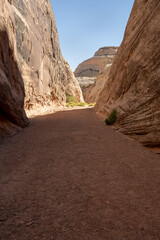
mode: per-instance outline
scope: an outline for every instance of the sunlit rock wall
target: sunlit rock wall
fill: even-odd
[[[0,0],[0,128],[4,135],[8,132],[15,132],[17,128],[27,126],[28,122],[24,110],[24,106],[28,115],[35,115],[47,110],[54,111],[56,108],[64,106],[66,101],[66,93],[73,95],[78,101],[83,101],[81,90],[77,81],[68,64],[63,58],[60,49],[56,24],[50,1],[48,0]]]
[[[91,103],[96,102],[103,87],[107,78],[103,79],[102,74],[103,76],[104,68],[108,72],[118,49],[117,47],[103,47],[96,51],[96,52],[92,58],[86,60],[79,64],[74,73],[80,85],[83,92],[84,100],[89,103]]]
[[[71,94],[79,100],[82,100],[81,90],[67,62],[63,58],[61,53],[55,19],[50,2],[49,0],[13,0],[12,9],[14,14],[18,56],[19,64],[23,79],[24,79],[26,96],[25,101],[25,109],[30,110],[34,109],[37,111],[42,109],[42,107],[48,107],[55,108],[59,106],[63,106],[65,104],[66,96],[66,92]]]
[[[160,145],[160,24],[160,0],[135,0],[134,5],[129,20],[125,33],[123,41],[113,62],[109,76],[109,77],[100,96],[96,106],[96,110],[99,116],[104,119],[108,116],[115,107],[118,113],[118,120],[115,126],[121,132],[141,142],[146,145],[151,145],[153,146]]]

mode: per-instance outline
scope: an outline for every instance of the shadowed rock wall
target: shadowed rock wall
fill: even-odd
[[[24,98],[25,96],[23,79],[22,78],[17,61],[15,39],[15,29],[13,24],[14,20],[13,14],[10,10],[10,3],[2,0],[0,7],[0,136],[6,136],[7,134],[14,133],[21,129],[21,127],[25,127],[28,123],[28,121],[24,109]]]

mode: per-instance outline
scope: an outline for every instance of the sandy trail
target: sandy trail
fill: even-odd
[[[0,172],[1,178],[0,185],[1,203],[0,228],[1,240],[88,240],[160,240],[160,156],[156,155],[137,143],[116,132],[110,127],[105,126],[103,122],[99,121],[93,109],[83,109],[85,110],[63,111],[51,115],[43,116],[33,119],[31,126],[27,128],[12,138],[8,138],[0,147]]]

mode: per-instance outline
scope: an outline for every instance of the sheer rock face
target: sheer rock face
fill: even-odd
[[[0,103],[1,115],[5,116],[6,119],[19,126],[26,126],[27,120],[23,108],[23,104],[28,113],[35,111],[38,115],[44,107],[52,109],[52,110],[60,106],[64,106],[66,99],[66,92],[77,98],[80,101],[84,100],[78,83],[67,62],[63,59],[59,45],[58,35],[55,20],[50,2],[49,0],[1,0],[0,9],[0,34],[1,39],[0,44],[0,73],[1,77],[0,82],[0,92],[1,90]]]
[[[104,119],[108,116],[115,107],[118,112],[118,120],[116,124],[117,129],[123,133],[128,135],[144,144],[153,146],[160,145],[160,29],[159,25],[160,19],[160,0],[135,0],[135,1],[125,33],[123,41],[113,62],[109,76],[109,77],[99,98],[95,109],[100,117]]]
[[[102,89],[104,85],[105,81],[104,79],[100,77],[98,81],[96,80],[97,76],[102,75],[103,69],[103,68],[108,69],[108,67],[112,64],[113,60],[118,48],[116,47],[103,47],[98,50],[93,57],[81,63],[76,69],[74,73],[82,89],[84,98],[86,102],[90,103],[92,102],[96,102],[98,98],[99,94]]]
[[[24,97],[25,97],[23,80],[18,66],[17,59],[15,36],[14,18],[13,13],[10,7],[10,2],[3,0],[1,0],[0,9],[0,136],[5,136],[9,133],[13,134],[28,124],[28,121],[24,109]]]
[[[59,45],[59,42],[56,24],[51,5],[49,0],[13,0],[13,10],[15,19],[16,33],[18,55],[20,68],[25,84],[25,90],[26,94],[25,105],[25,109],[40,108],[45,105],[53,107],[64,105],[66,98],[66,92],[71,94],[79,100],[82,100],[81,90],[67,62],[63,59]]]

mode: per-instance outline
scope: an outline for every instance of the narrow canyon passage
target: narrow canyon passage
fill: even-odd
[[[53,239],[58,240],[128,240],[160,240],[160,234],[160,156],[156,155],[137,143],[116,132],[98,119],[93,109],[84,109],[80,110],[64,111],[49,115],[38,117],[32,120],[31,126],[27,128],[12,138],[7,139],[0,147],[0,173],[1,177],[0,186],[1,191],[0,222],[0,228],[1,240],[49,240]]]

